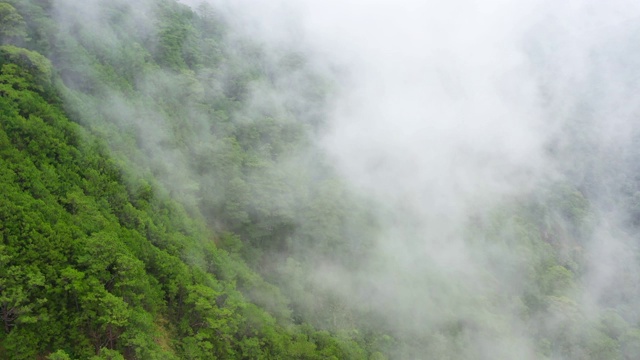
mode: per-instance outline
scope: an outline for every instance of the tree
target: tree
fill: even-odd
[[[26,24],[23,18],[12,5],[2,2],[4,3],[0,3],[0,43],[19,43],[25,40],[27,36],[26,28]]]

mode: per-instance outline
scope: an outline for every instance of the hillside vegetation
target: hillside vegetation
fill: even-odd
[[[5,27],[7,18],[15,19],[15,28],[3,28],[4,41],[16,44],[0,46],[0,111],[2,118],[0,129],[0,171],[1,175],[0,230],[3,239],[0,248],[0,305],[3,325],[0,331],[0,358],[25,359],[47,356],[51,359],[118,358],[160,359],[173,358],[365,358],[368,353],[348,336],[337,336],[302,323],[294,325],[286,297],[246,265],[239,255],[241,244],[231,225],[207,225],[197,206],[186,208],[171,198],[163,185],[149,176],[150,169],[135,169],[138,149],[128,142],[128,135],[100,137],[105,132],[122,131],[105,119],[109,114],[90,108],[114,88],[132,95],[132,101],[155,108],[160,102],[179,101],[168,94],[148,99],[134,88],[134,73],[122,74],[123,68],[101,63],[79,44],[59,51],[78,51],[75,57],[64,59],[52,49],[65,41],[75,41],[52,30],[54,25],[47,14],[47,3],[0,3]],[[220,186],[241,182],[242,157],[250,157],[228,133],[221,141],[227,148],[217,157],[228,166],[219,177],[232,177]],[[172,81],[196,81],[187,69],[181,54],[173,59],[170,48],[143,64],[153,70],[164,64]],[[60,80],[72,75],[60,64],[67,61],[68,71],[78,71],[81,62],[89,62],[83,81],[97,81],[92,89],[73,83],[68,87]],[[230,214],[216,221],[229,223],[248,216],[241,207],[234,213],[223,211],[234,204],[216,202],[217,212]],[[162,103],[165,119],[180,119],[174,112],[186,111],[186,107]],[[170,2],[164,12],[174,11],[191,21],[196,16],[186,8]],[[266,121],[266,129],[279,133],[281,125]],[[229,251],[216,247],[216,242],[229,247]],[[111,149],[105,139],[118,142]],[[142,47],[140,56],[150,56]],[[198,203],[204,211],[215,211]],[[53,65],[41,52],[54,60]],[[218,116],[229,116],[219,110]]]

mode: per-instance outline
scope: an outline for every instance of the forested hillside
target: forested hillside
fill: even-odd
[[[204,67],[200,54],[182,52],[182,40],[205,42],[192,26],[217,27],[222,25],[195,15],[190,9],[173,2],[158,2],[149,5],[166,19],[159,23],[160,44],[143,44],[161,48],[152,54],[138,43],[122,38],[123,52],[101,54],[98,39],[79,39],[57,27],[48,2],[0,2],[3,43],[0,52],[2,70],[0,81],[2,174],[0,303],[3,323],[0,338],[0,358],[14,359],[157,358],[367,358],[368,351],[348,335],[336,335],[293,320],[287,298],[244,263],[241,253],[258,262],[260,250],[285,244],[247,244],[245,251],[239,235],[259,243],[261,232],[275,220],[247,212],[248,191],[268,191],[271,184],[259,184],[266,189],[250,189],[245,182],[243,168],[252,167],[273,171],[268,162],[287,147],[300,146],[301,125],[267,118],[236,127],[229,122],[230,108],[242,107],[242,77],[267,76],[239,69],[221,94],[206,94],[217,89],[204,89],[187,63],[195,69]],[[155,127],[172,126],[162,146],[182,150],[194,159],[187,165],[154,164],[137,131],[126,132],[126,122],[145,121],[144,116],[160,116],[144,130],[157,131]],[[168,188],[170,184],[158,179],[186,168],[217,179],[199,189]],[[209,144],[194,144],[181,141],[180,131],[188,136],[222,127]],[[192,125],[185,112],[198,105],[212,116]],[[125,4],[104,3],[118,17],[132,16]],[[107,103],[119,95],[124,103],[116,108]],[[146,71],[164,77],[151,79],[138,78]],[[123,37],[130,28],[113,26]],[[89,35],[82,28],[74,35]],[[208,84],[219,88],[222,80]],[[148,108],[148,114],[132,113]],[[270,203],[257,211],[267,212]],[[223,60],[215,58],[208,67]],[[274,181],[275,174],[263,181]],[[208,146],[217,151],[204,152]]]
[[[562,165],[551,175],[512,192],[474,194],[457,204],[419,202],[423,194],[404,189],[400,180],[384,186],[397,187],[401,195],[388,197],[349,181],[318,142],[329,128],[332,106],[344,85],[299,43],[270,43],[241,29],[230,13],[205,2],[193,8],[173,0],[110,1],[3,0],[0,9],[0,359],[636,359],[640,354],[640,277],[638,271],[638,154],[632,146],[640,131],[629,131],[629,142],[601,143],[597,123],[598,94],[586,93],[570,104],[557,102],[560,90],[552,85],[553,65],[541,47],[531,50],[542,71],[540,83],[544,116],[560,124],[544,147],[545,160]],[[626,84],[631,93],[640,77],[629,77]],[[384,159],[364,165],[373,169],[384,168]],[[460,156],[451,159],[452,166],[470,160]],[[469,158],[484,165],[481,155]],[[598,82],[595,76],[579,86]]]

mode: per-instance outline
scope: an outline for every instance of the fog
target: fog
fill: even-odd
[[[308,280],[341,298],[354,308],[380,319],[403,344],[397,358],[521,359],[598,357],[580,346],[597,342],[587,326],[605,314],[613,313],[634,327],[639,320],[640,291],[633,207],[629,202],[635,190],[628,186],[637,169],[638,103],[640,51],[635,49],[639,34],[640,4],[630,1],[380,1],[332,0],[228,1],[211,1],[233,30],[227,44],[245,36],[264,44],[267,59],[277,58],[283,49],[294,49],[308,58],[307,67],[331,84],[330,98],[321,112],[296,97],[300,92],[298,74],[277,72],[274,89],[254,83],[250,110],[238,117],[247,119],[275,103],[294,103],[301,117],[322,114],[324,124],[311,138],[352,193],[376,205],[368,209],[378,221],[370,255],[356,271],[330,262],[320,265]],[[189,174],[188,158],[166,144],[173,130],[156,126],[166,114],[125,104],[126,95],[116,94],[102,106],[116,109],[114,118],[133,122],[142,149],[169,169],[158,175],[187,202],[195,202],[197,190],[214,181],[200,174]],[[185,79],[158,71],[141,77],[140,86],[147,94]],[[274,199],[273,210],[295,214],[299,202],[311,200],[294,192],[293,200]],[[309,154],[295,154],[279,165],[289,175],[297,166],[312,167]],[[559,335],[588,339],[566,352],[549,344]],[[203,135],[187,140],[197,148],[216,147],[218,138]],[[525,297],[540,292],[546,304],[534,312]],[[204,128],[203,114],[194,109],[184,121]],[[86,5],[85,16],[100,22],[94,5]],[[202,1],[184,2],[196,8]],[[294,222],[310,221],[292,215]],[[107,41],[111,34],[98,29]]]
[[[383,230],[378,234],[377,259],[364,277],[370,289],[359,295],[357,284],[339,284],[354,275],[319,269],[316,279],[355,302],[364,302],[389,318],[399,333],[408,332],[437,349],[441,345],[461,358],[537,358],[543,356],[532,335],[561,329],[565,319],[553,319],[574,311],[587,319],[597,318],[605,309],[613,309],[632,323],[638,320],[632,308],[637,305],[638,264],[633,254],[637,241],[628,226],[629,211],[620,204],[624,179],[634,176],[627,165],[637,129],[638,54],[631,39],[636,39],[640,5],[630,1],[605,2],[499,1],[312,1],[270,2],[267,10],[248,0],[233,5],[258,32],[248,34],[273,43],[302,42],[316,62],[332,63],[334,80],[339,84],[328,120],[330,125],[319,141],[353,189],[383,204],[379,215]],[[586,259],[568,306],[547,312],[545,320],[523,317],[515,296],[523,291],[537,260],[523,254],[516,243],[526,241],[505,222],[498,232],[510,240],[500,243],[487,241],[483,231],[469,231],[469,222],[490,215],[513,199],[525,197],[555,183],[575,185],[589,201],[591,230],[577,252]],[[439,339],[443,325],[462,321],[467,334],[462,343]],[[586,353],[559,354],[552,352],[544,355],[555,357],[581,357]],[[287,38],[292,21],[302,30]],[[615,295],[621,288],[626,288],[626,295]],[[428,359],[445,355],[436,351]]]

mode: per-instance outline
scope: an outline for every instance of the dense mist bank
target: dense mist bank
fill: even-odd
[[[377,205],[370,209],[376,218],[375,249],[368,258],[358,258],[364,269],[360,274],[334,267],[318,268],[314,280],[336,291],[348,302],[377,314],[401,341],[400,358],[619,358],[633,358],[637,352],[638,258],[637,226],[638,156],[634,146],[638,137],[638,55],[637,46],[639,5],[628,1],[600,4],[580,0],[562,5],[551,2],[417,2],[282,2],[256,10],[244,3],[235,6],[258,31],[250,35],[274,44],[303,38],[311,56],[331,63],[336,90],[329,107],[327,132],[320,134],[320,144],[353,191],[364,195]],[[287,27],[276,24],[296,22],[304,32],[287,35]]]

